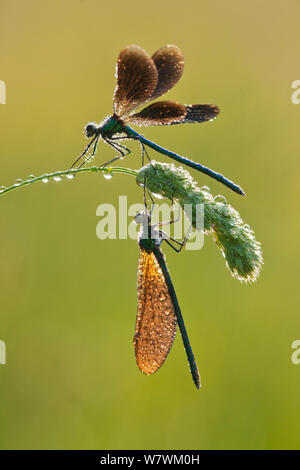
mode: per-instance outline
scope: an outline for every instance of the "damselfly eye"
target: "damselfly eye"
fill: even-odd
[[[135,216],[134,221],[137,225],[141,223],[144,218],[144,213],[142,212],[137,212]]]
[[[148,214],[143,211],[139,211],[141,212],[137,212],[137,214],[135,216],[134,221],[137,225],[140,224],[148,223]]]
[[[84,131],[85,134],[87,138],[89,138],[95,135],[97,127],[97,124],[95,123],[88,123],[85,128]]]

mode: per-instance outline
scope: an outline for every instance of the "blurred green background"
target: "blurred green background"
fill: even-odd
[[[0,365],[0,448],[119,449],[250,449],[299,448],[300,422],[300,366],[291,364],[292,342],[300,337],[299,302],[299,235],[300,107],[291,103],[291,82],[300,78],[300,66],[298,54],[300,4],[296,1],[218,1],[162,2],[74,0],[45,2],[0,0],[1,79],[7,83],[7,105],[0,105],[1,145],[1,184],[9,185],[19,177],[67,168],[85,145],[82,129],[88,120],[100,121],[111,112],[116,57],[125,44],[137,43],[151,53],[166,43],[176,44],[185,52],[185,75],[168,97],[186,103],[211,102],[221,106],[221,114],[214,122],[196,126],[149,128],[142,131],[148,138],[225,174],[243,187],[248,197],[242,198],[203,175],[192,173],[201,185],[209,185],[214,194],[223,193],[255,231],[263,246],[265,267],[256,285],[243,285],[231,277],[216,246],[206,237],[203,251],[186,251],[178,256],[165,247],[170,270],[202,376],[203,388],[199,393],[193,386],[179,333],[164,368],[149,378],[141,374],[136,367],[132,342],[136,310],[136,273],[138,250],[135,240],[97,240],[96,235],[96,207],[103,202],[117,205],[119,195],[128,195],[128,203],[142,202],[142,194],[131,177],[116,174],[109,182],[100,175],[88,174],[60,183],[36,184],[1,197],[0,223],[1,295],[0,339],[7,343],[7,365]],[[132,143],[133,154],[122,162],[125,167],[140,167],[140,148]],[[115,156],[110,148],[101,144],[95,161],[104,162]],[[153,152],[152,158],[168,161]]]

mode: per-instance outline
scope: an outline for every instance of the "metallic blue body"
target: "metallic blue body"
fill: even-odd
[[[162,147],[147,139],[135,131],[129,126],[125,125],[123,128],[129,138],[133,138],[139,140],[143,144],[164,155],[169,157],[178,162],[190,167],[207,175],[211,177],[220,182],[239,194],[245,195],[242,189],[237,185],[225,177],[221,174],[214,171],[200,164],[179,155]]]

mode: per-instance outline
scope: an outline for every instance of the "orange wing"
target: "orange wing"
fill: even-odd
[[[147,252],[141,248],[138,266],[138,307],[134,340],[136,360],[139,368],[143,373],[149,375],[157,371],[165,361],[174,341],[177,325],[177,319],[173,303],[168,291],[164,276],[153,252]]]

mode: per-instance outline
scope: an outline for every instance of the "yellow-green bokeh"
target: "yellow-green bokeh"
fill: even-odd
[[[88,120],[99,121],[111,112],[115,63],[120,48],[135,42],[151,53],[166,43],[176,43],[184,52],[186,65],[183,79],[167,97],[186,103],[212,102],[222,107],[218,120],[198,126],[150,128],[143,131],[148,138],[219,171],[243,186],[248,198],[239,197],[203,175],[192,173],[201,185],[209,185],[214,193],[223,193],[255,231],[264,248],[265,268],[257,283],[249,286],[232,279],[218,250],[209,238],[200,252],[185,251],[179,257],[167,250],[168,263],[203,380],[203,389],[198,393],[193,385],[179,334],[165,366],[152,377],[143,376],[136,367],[132,342],[136,309],[137,244],[131,240],[100,241],[96,237],[96,207],[103,202],[117,204],[119,195],[128,195],[129,203],[141,202],[141,192],[131,177],[116,175],[109,182],[99,175],[87,174],[62,183],[36,184],[1,197],[0,225],[1,293],[0,339],[7,343],[7,365],[0,365],[0,448],[144,449],[299,448],[300,366],[291,364],[292,342],[300,337],[299,304],[299,237],[300,105],[291,104],[291,82],[300,78],[299,48],[299,3],[295,1],[196,1],[106,2],[94,0],[16,1],[0,0],[1,79],[7,83],[7,105],[0,105],[1,148],[1,184],[9,185],[19,177],[67,168],[86,143],[81,131]],[[134,153],[122,164],[136,168],[140,165],[139,147],[131,144]],[[113,157],[111,149],[100,144],[96,160],[103,162]]]

